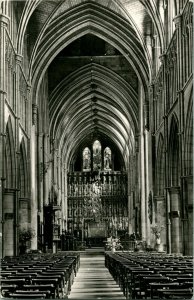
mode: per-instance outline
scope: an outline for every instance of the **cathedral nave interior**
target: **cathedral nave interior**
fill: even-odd
[[[57,269],[63,273],[62,264],[67,264],[69,274],[58,289],[52,290],[44,297],[56,297],[67,296],[73,299],[70,292],[74,280],[86,280],[85,269],[90,268],[86,258],[88,252],[91,266],[98,268],[99,274],[110,274],[110,284],[117,283],[122,292],[122,297],[131,298],[158,296],[167,297],[164,293],[160,295],[154,292],[148,295],[145,291],[146,282],[139,293],[133,280],[128,281],[127,271],[122,265],[126,260],[145,267],[143,260],[159,265],[161,255],[168,265],[169,256],[180,267],[168,271],[174,272],[182,270],[180,266],[182,258],[191,274],[191,258],[193,254],[193,112],[192,51],[193,33],[192,14],[193,4],[191,0],[38,0],[21,1],[0,0],[0,192],[1,209],[0,238],[2,265],[2,279],[7,285],[11,279],[16,280],[15,266],[24,258],[28,260],[29,270],[35,254],[56,272],[54,280],[58,279]],[[6,296],[18,298],[17,289],[9,287]],[[38,285],[33,274],[28,283]],[[39,266],[38,261],[33,267],[36,273]],[[185,297],[191,296],[188,290]],[[94,262],[95,256],[99,265]]]

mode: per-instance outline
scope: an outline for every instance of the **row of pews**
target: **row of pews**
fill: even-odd
[[[193,257],[187,256],[170,255],[157,253],[153,254],[143,253],[118,253],[105,252],[105,265],[117,283],[118,283],[127,299],[191,299],[193,295]]]
[[[18,257],[7,257],[1,260],[1,295],[5,298],[31,299],[58,298],[63,298],[67,297],[71,290],[71,287],[80,265],[80,257],[79,253],[68,253],[62,252],[58,254],[30,254]]]

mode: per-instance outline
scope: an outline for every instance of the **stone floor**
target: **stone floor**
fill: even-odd
[[[72,300],[85,299],[89,299],[94,300],[92,299],[121,300],[126,299],[123,294],[118,285],[114,280],[110,274],[108,270],[104,265],[104,256],[103,251],[96,249],[91,249],[83,253],[82,251],[80,258],[80,267],[77,275],[73,284],[71,292],[68,298]]]

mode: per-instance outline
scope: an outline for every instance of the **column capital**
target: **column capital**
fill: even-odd
[[[168,193],[175,194],[179,194],[180,192],[180,187],[178,186],[173,186],[169,187],[166,187],[166,189],[170,192]]]
[[[173,22],[175,23],[175,27],[178,28],[181,26],[182,16],[180,13],[179,15],[178,15],[173,18]]]
[[[31,200],[29,198],[25,197],[19,197],[19,201],[22,202],[29,202]]]
[[[19,191],[19,189],[15,188],[5,188],[4,190],[5,194],[12,194]]]
[[[16,54],[15,57],[16,63],[20,65],[21,65],[23,58],[23,56],[19,54]]]
[[[164,63],[166,58],[166,53],[164,51],[159,57],[161,63]]]
[[[0,94],[5,94],[3,95],[7,94],[6,91],[5,91],[1,89],[0,90]]]
[[[153,197],[155,201],[164,201],[165,199],[165,197],[161,195],[162,196],[155,196]]]
[[[29,84],[27,84],[27,90],[29,94],[31,90],[31,88],[32,86]]]
[[[150,90],[152,90],[154,86],[154,82],[152,81],[148,86]]]
[[[193,179],[193,175],[191,174],[189,175],[184,175],[180,177],[182,178],[189,178]]]
[[[181,177],[182,179],[183,180],[188,183],[191,184],[193,183],[193,175],[186,175]]]

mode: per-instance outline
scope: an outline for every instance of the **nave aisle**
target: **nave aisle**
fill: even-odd
[[[104,264],[104,257],[103,253],[99,253],[90,251],[92,252],[81,253],[80,262],[80,267],[78,273],[72,286],[71,294],[67,297],[72,300],[85,299],[91,299],[91,300],[95,299],[118,300],[122,300],[126,299],[123,294],[118,285],[114,280],[107,269]]]

